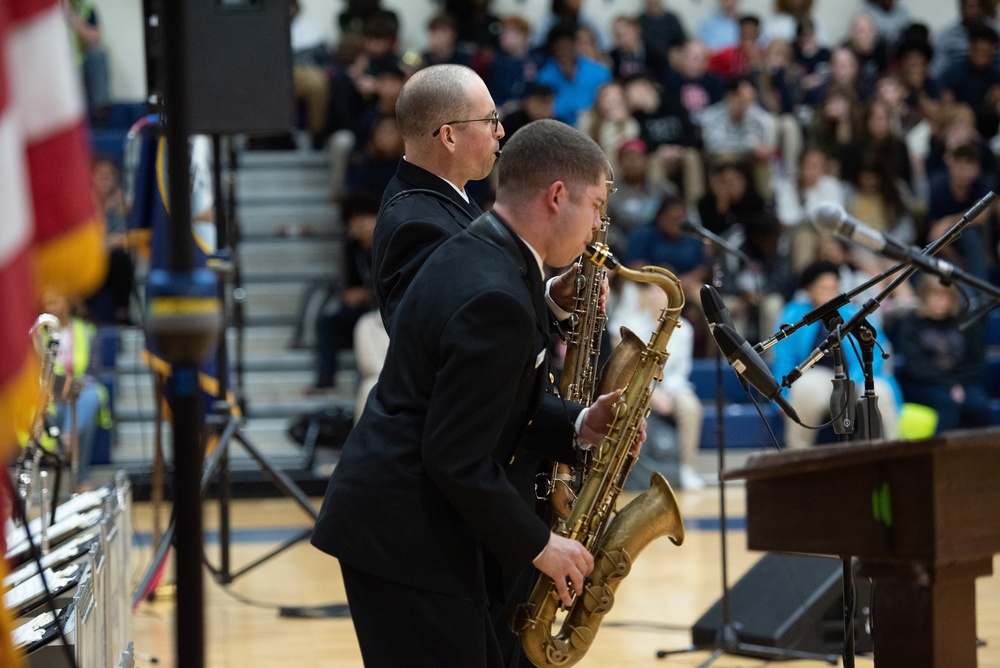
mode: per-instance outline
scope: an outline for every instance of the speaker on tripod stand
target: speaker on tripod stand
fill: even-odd
[[[313,521],[318,514],[308,497],[285,472],[275,467],[244,434],[242,413],[234,407],[229,385],[229,354],[226,331],[232,324],[242,333],[243,305],[234,191],[236,162],[230,134],[286,132],[294,126],[291,53],[288,0],[188,0],[182,7],[185,30],[173,38],[183,42],[185,57],[170,65],[175,77],[186,84],[186,105],[175,111],[189,132],[211,135],[216,248],[207,263],[216,270],[219,298],[224,307],[224,324],[215,341],[217,389],[208,430],[218,439],[203,464],[201,479],[202,495],[214,481],[220,505],[220,566],[206,563],[219,582],[226,584],[311,534],[311,526],[263,557],[234,572],[229,563],[229,501],[230,497],[229,452],[231,444],[238,443],[261,471],[282,493],[296,501]],[[160,34],[161,0],[144,0],[149,100],[156,105],[163,101],[156,63],[161,61],[168,36]],[[162,562],[176,529],[170,524],[143,582],[150,581]],[[227,187],[223,187],[223,142],[229,153]],[[242,345],[238,347],[237,370],[242,370]]]

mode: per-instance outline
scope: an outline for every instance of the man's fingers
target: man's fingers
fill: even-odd
[[[572,599],[569,593],[567,583],[565,578],[556,578],[554,581],[560,598],[565,606],[568,607],[572,604]]]

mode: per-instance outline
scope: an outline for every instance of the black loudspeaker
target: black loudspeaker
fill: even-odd
[[[189,90],[188,120],[191,133],[219,134],[287,132],[295,126],[289,6],[288,0],[186,0],[186,23],[187,61],[185,71]]]
[[[841,655],[844,643],[842,562],[836,558],[793,554],[767,553],[729,590],[730,625],[741,643],[821,654]],[[856,600],[855,613],[855,651],[859,653],[870,652],[872,648],[869,620],[871,609],[871,586],[868,579],[855,577]],[[693,643],[698,646],[712,646],[722,623],[721,598],[698,620],[692,629]]]

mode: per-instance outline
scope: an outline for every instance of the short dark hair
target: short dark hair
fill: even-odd
[[[435,15],[428,21],[427,28],[429,30],[439,30],[444,29],[457,32],[457,23],[455,19],[451,14],[444,12]]]
[[[743,84],[748,84],[752,86],[756,89],[752,80],[748,75],[738,75],[733,77],[726,83],[725,90],[727,95],[738,91]]]
[[[741,27],[746,24],[749,24],[759,28],[761,23],[759,18],[755,15],[749,14],[745,14],[739,18],[738,22]]]
[[[951,149],[948,153],[952,159],[959,160],[963,160],[969,162],[973,162],[982,165],[982,152],[979,146],[973,142],[965,142]]]
[[[663,198],[655,214],[654,219],[657,219],[667,211],[678,206],[687,208],[686,202],[682,197],[671,194],[667,194]]]
[[[985,41],[994,46],[1000,42],[1000,37],[995,29],[985,24],[972,24],[967,30],[969,42],[980,41]]]
[[[610,173],[609,163],[600,146],[592,139],[573,127],[556,120],[544,119],[529,123],[514,133],[506,143],[499,161],[497,199],[501,201],[523,201],[532,197],[539,189],[546,188],[555,181],[562,181],[570,188],[592,184],[603,174],[607,177]]]
[[[905,56],[911,53],[919,53],[928,63],[933,59],[934,51],[933,47],[927,39],[922,39],[916,36],[908,38],[903,38],[897,44],[895,51],[895,56],[896,60],[900,60]]]
[[[817,280],[822,276],[828,274],[833,274],[839,278],[839,268],[837,264],[827,260],[817,260],[806,266],[800,274],[800,287],[807,289]]]

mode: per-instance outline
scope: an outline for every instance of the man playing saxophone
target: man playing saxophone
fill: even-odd
[[[390,334],[397,307],[423,264],[437,247],[469,226],[482,212],[467,188],[490,174],[499,153],[499,142],[505,130],[495,114],[496,106],[484,81],[472,69],[457,65],[435,65],[419,71],[405,83],[396,105],[396,117],[407,151],[384,194],[374,236],[373,259],[377,301],[382,319]],[[537,473],[552,466],[535,453],[555,442],[567,445],[554,460],[575,462],[576,456],[569,445],[582,408],[548,393],[542,398],[542,405],[523,435],[520,447],[505,468],[506,476],[518,490],[526,507],[535,507]],[[518,668],[521,645],[509,631],[509,619],[516,605],[528,595],[537,573],[529,567],[520,573],[505,572],[502,597],[493,600],[492,614],[507,668]],[[566,320],[574,310],[577,297],[577,265],[547,283],[546,294],[550,320]],[[608,293],[606,280],[600,292],[598,307],[602,310]]]
[[[534,566],[553,579],[566,605],[592,569],[593,557],[579,542],[559,536],[526,505],[505,471],[537,411],[548,376],[546,356],[548,329],[542,266],[566,266],[579,256],[597,228],[606,196],[607,161],[597,144],[574,129],[554,121],[537,121],[520,130],[505,146],[494,212],[481,215],[463,232],[443,243],[425,262],[400,300],[391,324],[389,353],[380,378],[331,478],[312,541],[319,549],[338,557],[365,666],[410,666],[501,667],[505,663],[490,615],[490,596],[502,595],[501,567],[514,572]],[[578,438],[593,444],[600,442],[612,420],[617,393],[601,397],[579,420]],[[571,445],[563,442],[540,455],[550,457]]]

